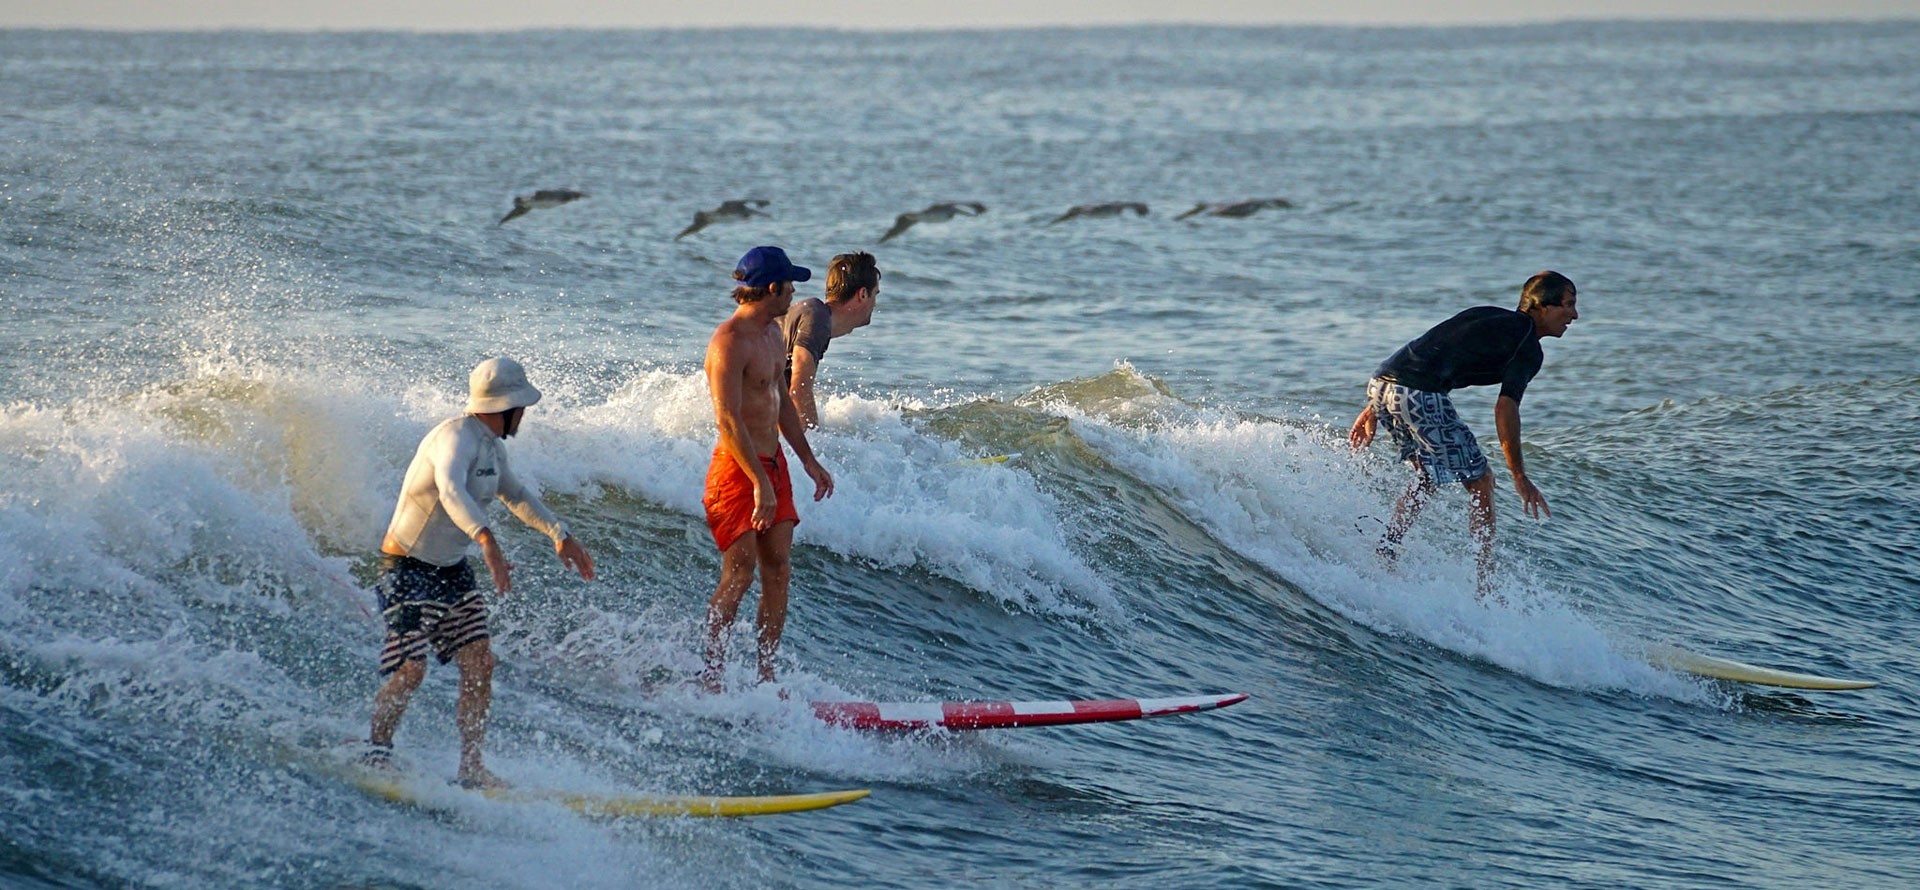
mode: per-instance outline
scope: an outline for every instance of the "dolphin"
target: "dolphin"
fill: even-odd
[[[713,224],[724,222],[741,221],[757,215],[767,215],[754,208],[767,206],[770,202],[763,199],[738,199],[725,201],[715,209],[708,211],[697,211],[693,221],[688,227],[675,236],[676,241]]]
[[[1230,218],[1244,218],[1255,214],[1264,209],[1283,209],[1295,207],[1292,203],[1282,198],[1269,198],[1226,203],[1201,203],[1174,218],[1179,220],[1202,214]]]
[[[1130,211],[1141,217],[1148,215],[1149,211],[1147,204],[1136,202],[1112,202],[1108,203],[1077,205],[1047,223],[1049,226],[1077,217],[1098,218],[1114,217]]]
[[[513,198],[513,207],[496,225],[503,224],[534,209],[550,208],[576,200],[588,197],[587,193],[566,189],[542,189],[531,195],[517,196]]]
[[[949,221],[957,215],[977,215],[986,211],[987,207],[977,202],[950,202],[933,204],[921,211],[901,214],[897,217],[892,227],[878,241],[884,242],[898,236],[917,223],[929,223]]]

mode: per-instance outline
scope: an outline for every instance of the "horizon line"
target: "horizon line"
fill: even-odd
[[[646,24],[516,24],[460,26],[356,25],[183,24],[179,26],[17,23],[0,22],[0,32],[54,32],[114,34],[197,34],[242,33],[269,34],[410,34],[419,36],[575,32],[756,32],[776,30],[831,34],[919,34],[1018,31],[1112,31],[1148,28],[1217,29],[1256,29],[1265,28],[1415,30],[1532,28],[1562,25],[1702,24],[1778,26],[1853,25],[1920,23],[1920,11],[1850,16],[1781,14],[1768,16],[1687,14],[1681,15],[1565,15],[1537,18],[1490,18],[1482,20],[1402,20],[1368,19],[1233,20],[1149,19],[1120,22],[1009,22],[978,24],[874,25],[824,24],[805,22]]]
[[[1673,18],[1662,15],[1572,15],[1547,19],[1488,19],[1472,21],[1201,21],[1177,19],[1083,23],[992,23],[988,25],[878,25],[871,27],[809,23],[765,23],[761,25],[712,25],[703,22],[686,25],[471,25],[467,28],[438,25],[177,25],[168,28],[148,25],[0,25],[0,33],[80,33],[84,35],[408,35],[431,36],[491,35],[537,35],[541,33],[688,33],[742,31],[800,31],[822,35],[938,35],[942,33],[982,33],[986,31],[1131,31],[1148,27],[1172,29],[1366,29],[1370,31],[1470,31],[1474,29],[1530,29],[1560,25],[1846,25],[1909,25],[1920,22],[1920,12],[1895,15],[1861,15],[1857,17],[1748,17],[1744,15],[1682,15]]]

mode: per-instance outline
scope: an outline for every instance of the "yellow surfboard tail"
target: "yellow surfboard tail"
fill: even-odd
[[[1871,688],[1879,685],[1878,681],[1835,678],[1805,673],[1773,669],[1696,653],[1666,644],[1654,644],[1647,647],[1646,653],[1649,661],[1656,666],[1707,678],[1778,687],[1813,690],[1853,690]]]

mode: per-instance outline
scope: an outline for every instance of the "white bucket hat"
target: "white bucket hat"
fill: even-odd
[[[470,414],[491,414],[534,405],[541,399],[541,393],[527,382],[524,370],[520,363],[510,358],[500,357],[486,360],[476,366],[469,376],[470,395],[464,411]]]

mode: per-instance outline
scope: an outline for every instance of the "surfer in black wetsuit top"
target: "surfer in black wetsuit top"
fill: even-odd
[[[1386,427],[1404,459],[1414,465],[1419,475],[1400,498],[1379,550],[1384,558],[1392,560],[1405,533],[1438,484],[1462,483],[1471,498],[1470,528],[1478,544],[1479,593],[1487,593],[1493,568],[1493,482],[1488,464],[1471,430],[1461,421],[1447,393],[1463,386],[1500,385],[1495,414],[1497,433],[1517,492],[1529,517],[1551,516],[1545,498],[1526,475],[1521,450],[1519,405],[1526,388],[1543,364],[1542,337],[1561,337],[1577,317],[1575,284],[1557,272],[1543,271],[1525,282],[1517,311],[1488,306],[1466,309],[1395,351],[1377,370],[1369,383],[1367,404],[1351,426],[1350,442],[1355,449],[1370,446],[1380,425]]]

